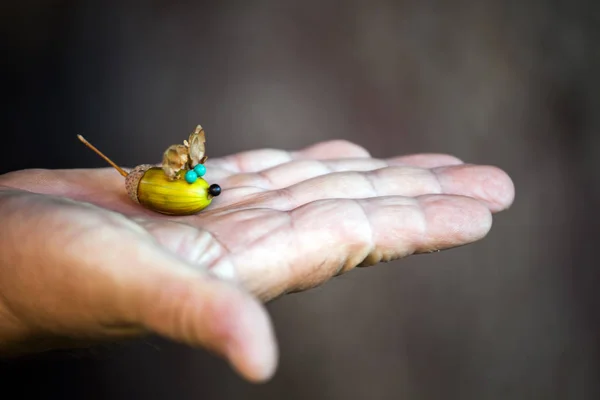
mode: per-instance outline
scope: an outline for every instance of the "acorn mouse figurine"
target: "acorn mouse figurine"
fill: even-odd
[[[172,145],[164,153],[161,167],[144,163],[134,168],[128,173],[117,165],[80,135],[78,135],[79,140],[105,160],[125,178],[125,187],[130,198],[135,202],[149,209],[162,214],[178,216],[196,214],[209,206],[213,198],[221,194],[221,187],[216,184],[210,184],[202,178],[206,172],[205,162],[207,158],[205,154],[205,135],[204,130],[199,124],[193,133],[189,136],[189,140],[185,140],[183,145]]]

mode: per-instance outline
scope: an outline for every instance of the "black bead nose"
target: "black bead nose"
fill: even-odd
[[[217,184],[213,184],[208,188],[208,192],[211,196],[215,197],[220,195],[221,193],[221,187]]]

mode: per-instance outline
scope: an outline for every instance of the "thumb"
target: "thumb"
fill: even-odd
[[[159,334],[192,346],[201,346],[225,357],[240,374],[250,381],[263,381],[269,379],[274,372],[277,361],[277,351],[275,338],[270,320],[264,306],[240,288],[195,269],[174,256],[154,247],[152,252],[142,246],[127,254],[123,266],[136,263],[144,267],[143,276],[136,274],[130,278],[136,281],[129,284],[121,311],[127,319]],[[140,255],[140,250],[151,256],[151,261]]]
[[[131,333],[150,331],[187,344],[212,350],[226,358],[237,371],[248,380],[257,382],[269,379],[274,372],[277,362],[277,348],[271,323],[264,306],[240,288],[224,281],[219,280],[158,244],[151,235],[139,226],[121,215],[78,203],[49,199],[45,196],[15,195],[0,202],[0,211],[7,228],[1,236],[0,295],[0,351],[27,337],[39,342],[58,337],[77,339],[119,338]]]
[[[274,372],[277,361],[277,349],[271,323],[264,306],[237,286],[194,270],[180,261],[169,255],[156,252],[154,260],[161,265],[152,265],[152,272],[137,282],[132,293],[131,306],[127,305],[128,309],[134,312],[133,319],[145,327],[157,333],[192,346],[201,346],[227,358],[234,368],[247,379],[256,382],[269,379]],[[169,271],[163,270],[163,265],[169,265]]]

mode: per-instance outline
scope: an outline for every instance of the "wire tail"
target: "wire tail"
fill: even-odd
[[[77,135],[78,139],[89,148],[97,154],[120,173],[123,177],[127,177],[128,173],[111,160],[90,143],[81,135]]]

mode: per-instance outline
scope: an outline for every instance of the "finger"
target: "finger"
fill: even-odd
[[[368,151],[356,144],[343,140],[333,140],[319,143],[297,151],[288,151],[272,149],[265,149],[255,150],[238,153],[233,155],[207,161],[208,165],[217,167],[235,173],[250,173],[259,171],[296,160],[326,159],[347,158],[366,158],[370,157]]]
[[[343,158],[371,158],[370,153],[363,147],[355,143],[345,140],[329,140],[331,141],[320,142],[305,148],[295,153],[297,158],[304,159],[312,159],[323,160]]]
[[[241,279],[251,290],[268,299],[290,291],[301,291],[317,286],[334,276],[358,266],[366,266],[401,258],[417,253],[425,253],[468,244],[483,238],[491,228],[492,219],[489,209],[479,201],[467,197],[443,195],[430,195],[416,198],[409,198],[396,196],[357,200],[348,199],[324,200],[314,202],[281,214],[283,219],[287,218],[287,232],[280,228],[279,234],[266,236],[261,239],[261,246],[247,248],[236,262],[244,262]],[[281,265],[280,258],[271,256],[273,249],[286,256],[287,264]],[[278,265],[271,265],[269,260],[275,260]]]
[[[445,166],[462,165],[463,161],[456,157],[448,154],[432,153],[420,153],[410,155],[397,157],[390,160],[392,165],[404,165],[423,168],[435,168]]]
[[[311,202],[323,199],[342,198],[366,198],[382,196],[403,196],[412,197],[430,194],[448,194],[472,197],[482,201],[495,213],[509,207],[514,197],[514,188],[511,180],[506,173],[496,167],[469,165],[459,165],[432,169],[408,167],[391,167],[365,172],[343,172],[324,175],[278,190],[256,197],[256,204],[282,210],[290,210]]]
[[[310,159],[287,162],[258,172],[241,174],[234,174],[223,180],[221,186],[225,189],[244,187],[251,187],[269,190],[274,190],[293,185],[306,180],[336,172],[361,171],[370,171],[395,166],[406,166],[422,168],[432,168],[451,165],[460,165],[462,162],[454,157],[441,154],[425,154],[391,158],[386,160],[370,158],[351,158],[328,160],[316,160]]]

